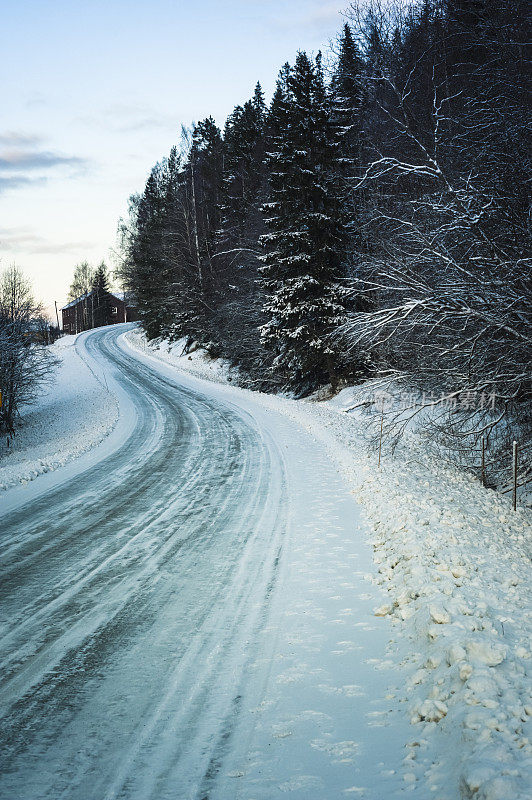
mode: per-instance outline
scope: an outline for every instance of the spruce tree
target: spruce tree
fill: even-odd
[[[340,37],[338,58],[333,75],[331,85],[332,103],[334,118],[340,138],[340,150],[345,174],[350,176],[360,167],[361,155],[362,115],[364,62],[349,25],[346,22]]]
[[[369,106],[365,63],[361,52],[353,35],[350,25],[346,23],[339,37],[337,61],[334,68],[330,88],[333,119],[339,138],[339,178],[348,220],[349,233],[348,250],[348,275],[351,279],[357,275],[360,262],[364,260],[367,244],[364,220],[372,201],[370,193],[367,189],[361,189],[358,185],[364,172],[364,160],[368,153],[364,151],[364,143],[369,121],[366,113]],[[364,359],[352,353],[345,357],[344,371],[352,375],[357,373]],[[349,311],[360,310],[367,304],[366,298],[351,292],[348,304]]]
[[[264,163],[266,109],[261,86],[257,84],[252,99],[236,107],[227,120],[224,132],[224,170],[220,201],[220,225],[216,238],[216,253],[217,295],[214,302],[216,329],[225,354],[236,359],[249,370],[257,369],[264,357],[258,329],[264,320],[258,282],[259,256],[258,239],[265,229],[261,207],[266,195],[266,177]]]
[[[251,102],[258,118],[264,120],[267,110],[264,97],[264,93],[261,86],[260,82],[257,82]]]
[[[255,248],[259,232],[257,228],[262,227],[260,206],[264,198],[264,137],[266,113],[260,84],[257,84],[254,97],[242,106],[237,106],[226,122],[224,135],[225,155],[223,185],[221,197],[221,222],[219,234],[219,250],[230,251],[233,257],[230,261],[239,260],[243,252]]]
[[[102,261],[98,266],[95,271],[93,281],[93,288],[97,291],[106,292],[108,293],[110,289],[108,272],[105,263]]]
[[[215,286],[216,277],[213,261],[216,232],[219,226],[219,211],[223,169],[224,147],[221,133],[213,118],[209,117],[197,124],[193,130],[191,147],[184,175],[187,188],[187,203],[192,223],[199,295],[202,300],[208,298]]]
[[[265,309],[269,319],[262,329],[263,342],[275,353],[274,366],[303,389],[327,380],[336,384],[335,353],[329,337],[344,317],[343,292],[338,286],[346,237],[342,203],[338,187],[339,153],[338,134],[331,119],[330,101],[325,87],[320,55],[312,65],[305,52],[300,52],[293,68],[284,67],[280,74],[270,111],[268,164],[270,172],[270,201],[266,204],[268,233],[261,238],[266,252],[262,271],[268,298]]]
[[[157,307],[160,333],[172,340],[188,335],[193,327],[196,287],[196,272],[192,263],[188,221],[190,214],[184,214],[183,189],[184,182],[180,156],[175,145],[171,150],[168,158],[164,160],[161,178],[160,223],[160,241],[161,257],[159,262],[157,284],[154,288],[153,300]]]
[[[163,244],[165,228],[165,197],[166,185],[164,164],[157,164],[152,170],[142,195],[137,202],[136,231],[130,256],[134,272],[135,290],[140,318],[149,338],[154,338],[163,334],[168,313],[165,304],[167,269]]]
[[[110,297],[109,292],[110,290],[108,272],[105,263],[102,261],[95,271],[93,281],[90,313],[92,318],[92,327],[98,327],[104,325],[109,324],[110,308]]]

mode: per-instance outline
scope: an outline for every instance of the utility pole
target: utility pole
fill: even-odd
[[[57,326],[58,330],[60,329],[58,313],[57,301],[54,301],[55,305],[56,317],[57,322]]]

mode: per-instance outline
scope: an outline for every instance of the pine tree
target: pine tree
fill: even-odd
[[[270,318],[261,330],[264,343],[275,352],[275,367],[302,387],[314,385],[326,379],[336,384],[335,353],[328,338],[343,317],[342,291],[338,286],[346,237],[343,210],[337,183],[339,152],[338,134],[331,120],[330,102],[324,82],[320,55],[312,65],[305,52],[299,52],[294,68],[284,67],[280,74],[270,111],[269,126],[270,135],[268,161],[270,172],[270,201],[266,204],[268,233],[261,238],[265,251],[263,273],[268,300],[264,309]]]

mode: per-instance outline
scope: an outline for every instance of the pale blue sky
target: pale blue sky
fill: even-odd
[[[247,99],[260,79],[269,99],[279,67],[287,60],[292,61],[298,48],[316,52],[334,38],[343,21],[340,12],[348,6],[348,0],[240,0],[183,2],[179,0],[85,0],[0,0],[1,23],[0,38],[3,78],[0,125],[0,255],[2,267],[14,261],[33,279],[36,292],[48,307],[64,304],[74,264],[84,258],[96,262],[107,257],[114,244],[117,219],[125,212],[128,195],[142,188],[150,168],[178,141],[180,126],[212,114],[221,126],[234,105]]]

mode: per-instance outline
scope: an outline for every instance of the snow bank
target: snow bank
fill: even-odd
[[[410,440],[379,472],[373,459],[356,454],[364,469],[343,464],[375,532],[373,541],[379,584],[388,591],[388,606],[375,612],[392,616],[400,638],[406,637],[409,643],[402,696],[417,736],[426,743],[411,746],[412,772],[416,779],[439,782],[450,768],[459,770],[461,796],[483,798],[526,797],[526,778],[531,776],[530,722],[531,614],[530,591],[530,517],[522,508],[514,515],[507,499],[483,489],[473,477],[425,460],[422,448]],[[329,424],[340,438],[350,420]],[[420,746],[426,749],[425,758],[420,758]]]
[[[532,627],[530,556],[532,552],[530,513],[523,509],[512,512],[509,499],[483,488],[474,477],[426,459],[422,443],[413,436],[384,461],[379,471],[375,454],[367,454],[363,434],[366,421],[362,414],[342,414],[337,401],[309,404],[275,400],[272,405],[278,406],[323,441],[349,481],[373,529],[374,560],[378,571],[374,579],[388,594],[388,603],[375,609],[375,616],[390,618],[404,650],[403,663],[404,683],[392,689],[412,723],[412,741],[406,744],[404,781],[421,796],[477,798],[496,800],[527,797],[532,775],[530,682]]]
[[[404,789],[413,797],[438,799],[513,800],[530,797],[532,774],[530,674],[532,670],[532,621],[530,557],[532,552],[530,512],[522,508],[513,513],[508,498],[486,489],[473,477],[426,456],[421,440],[411,435],[392,455],[386,454],[379,470],[376,456],[367,452],[363,436],[367,421],[360,411],[343,411],[356,405],[356,389],[346,389],[330,402],[306,402],[255,394],[265,406],[285,413],[322,442],[350,484],[372,530],[375,571],[373,580],[387,592],[388,601],[374,610],[376,618],[392,626],[403,655],[401,684],[389,690],[412,724],[412,737],[405,745]],[[189,358],[176,346],[149,347],[139,330],[125,335],[131,345],[203,378],[220,381],[233,377],[227,366],[198,353]]]
[[[51,346],[53,352],[61,361],[49,385],[45,387],[35,404],[24,409],[22,423],[9,447],[4,436],[0,441],[0,491],[16,485],[25,484],[42,474],[53,471],[101,443],[114,427],[118,416],[118,406],[115,398],[96,374],[91,369],[81,347],[76,344],[77,336],[64,336]]]
[[[199,347],[185,355],[184,350],[186,342],[184,338],[172,343],[162,339],[155,339],[148,343],[141,329],[137,328],[126,333],[126,339],[130,347],[144,353],[149,353],[156,356],[163,361],[186,371],[198,377],[219,383],[233,382],[238,383],[238,369],[229,365],[224,359],[213,359],[204,348]]]

